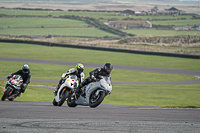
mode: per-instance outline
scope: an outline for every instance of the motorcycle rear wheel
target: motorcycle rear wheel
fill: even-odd
[[[105,94],[105,92],[104,91],[98,92],[100,93],[96,96],[95,92],[97,91],[93,91],[91,95],[90,96],[89,101],[89,105],[91,108],[95,108],[96,107],[100,104],[102,104],[100,103],[104,100]]]
[[[65,102],[67,97],[68,97],[69,93],[69,91],[67,90],[63,90],[61,93],[61,97],[59,103],[58,101],[58,106],[62,106],[64,102]]]
[[[12,88],[8,87],[6,91],[4,93],[1,99],[3,101],[7,100],[6,99],[9,95],[9,94],[12,90]]]

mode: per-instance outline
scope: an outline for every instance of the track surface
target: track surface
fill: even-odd
[[[148,132],[155,133],[178,133],[176,132],[185,133],[200,133],[200,109],[156,109],[152,107],[137,106],[125,105],[103,105],[103,104],[96,108],[91,108],[84,106],[78,106],[75,108],[70,108],[65,104],[61,107],[57,107],[52,105],[52,103],[38,102],[28,102],[12,101],[14,102],[6,101],[0,101],[0,132],[52,132],[85,132],[89,133],[100,132],[107,132],[120,133],[124,132],[131,133],[144,133]]]
[[[106,132],[120,133],[124,132],[131,133],[145,133],[149,132],[154,133],[178,133],[176,132],[185,133],[200,133],[200,109],[156,109],[152,107],[142,106],[120,105],[101,105],[96,108],[91,108],[84,106],[78,106],[75,108],[69,108],[66,104],[61,107],[56,107],[51,104],[53,103],[38,102],[0,101],[0,132],[7,133],[20,132],[24,133],[31,132],[37,133],[44,132],[48,133],[63,132],[74,132],[87,133]],[[153,72],[166,73],[187,75],[200,76],[200,71],[181,70],[175,69],[156,68],[142,67],[132,66],[114,65],[114,69],[119,69],[139,71]],[[50,60],[24,59],[20,58],[16,58],[0,57],[0,61],[10,61],[32,63],[53,64],[74,66],[77,62],[52,61]],[[138,83],[132,82],[111,82],[114,84],[199,84],[200,82],[199,77],[198,79],[189,81],[163,82],[142,82]],[[83,63],[88,67],[96,67],[103,66],[103,64],[91,63]],[[43,82],[59,82],[56,80],[42,80],[32,79],[32,81]],[[0,78],[1,80],[6,78]]]

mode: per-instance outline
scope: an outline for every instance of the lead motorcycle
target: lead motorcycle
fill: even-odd
[[[55,95],[55,97],[53,101],[53,105],[56,106],[62,106],[64,102],[65,102],[69,95],[70,94],[75,90],[76,87],[77,89],[78,83],[78,79],[76,75],[69,75],[68,77],[64,79],[62,84]]]
[[[76,107],[78,105],[91,106],[89,107],[94,108],[101,104],[101,103],[107,95],[111,93],[112,89],[112,87],[111,83],[110,78],[105,76],[100,76],[102,77],[98,80],[92,82],[86,86],[85,86],[82,94],[77,98],[74,92],[69,94],[69,96],[67,100],[67,103],[69,107]]]
[[[3,101],[7,100],[6,99],[6,97],[9,101],[13,101],[18,95],[19,94],[20,94],[21,85],[23,84],[23,80],[21,76],[19,75],[13,75],[6,83],[6,87],[3,95],[1,99]]]

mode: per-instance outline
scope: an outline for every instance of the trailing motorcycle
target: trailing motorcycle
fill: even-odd
[[[90,83],[86,86],[85,86],[82,94],[77,98],[74,92],[69,94],[69,96],[67,100],[67,103],[69,107],[76,107],[78,105],[91,106],[89,107],[94,108],[101,104],[101,103],[107,95],[111,93],[112,89],[112,87],[111,83],[110,78],[105,76],[101,76],[101,79],[99,80],[94,81]]]
[[[76,75],[69,75],[67,78],[63,79],[63,83],[62,84],[55,95],[55,97],[53,101],[53,105],[56,106],[62,106],[64,102],[65,102],[69,95],[70,94],[71,94],[73,90],[74,92],[75,87],[76,89],[78,85],[78,79]]]
[[[13,101],[21,92],[20,91],[22,83],[23,85],[23,80],[21,76],[19,75],[13,75],[6,83],[6,87],[3,95],[1,99],[2,101],[6,100],[6,97],[9,101]]]

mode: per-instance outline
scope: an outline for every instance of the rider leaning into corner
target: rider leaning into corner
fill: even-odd
[[[6,78],[9,79],[10,78],[14,75],[20,75],[22,77],[23,81],[23,83],[21,87],[20,92],[15,92],[17,93],[16,96],[20,96],[21,92],[24,93],[27,87],[30,82],[31,75],[29,67],[27,64],[26,64],[21,67],[23,68],[17,71],[18,72],[13,73]],[[7,84],[6,87],[4,88],[7,88]]]
[[[113,65],[109,63],[105,63],[107,64],[104,64],[103,68],[97,68],[94,70],[90,72],[89,73],[90,77],[86,78],[83,82],[80,83],[76,90],[76,92],[75,92],[77,97],[79,97],[82,92],[82,89],[80,88],[84,87],[84,86],[89,84],[90,82],[95,81],[101,78],[100,76],[106,76],[111,79],[111,75],[110,74],[113,68]]]
[[[67,71],[68,72],[63,73],[59,82],[59,83],[54,91],[54,94],[57,95],[57,92],[60,87],[64,82],[64,78],[69,75],[76,75],[78,77],[79,83],[80,85],[81,81],[82,83],[85,77],[84,72],[83,74],[84,69],[84,65],[80,63],[79,63],[74,67],[76,68],[72,68]]]

